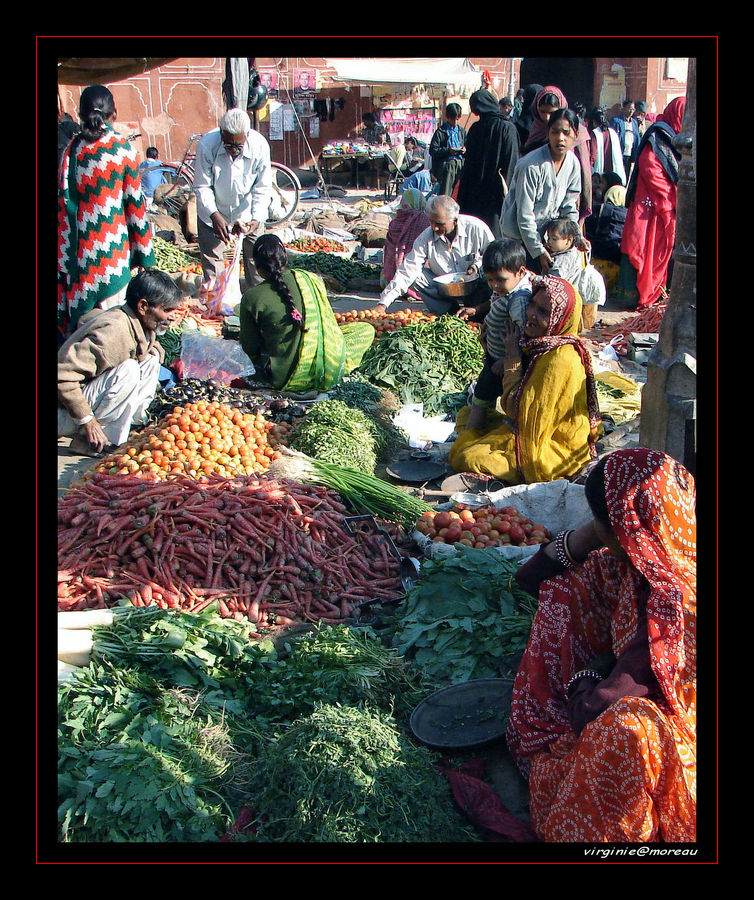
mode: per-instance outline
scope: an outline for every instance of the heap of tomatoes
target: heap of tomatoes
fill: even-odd
[[[257,474],[267,469],[273,459],[279,458],[276,438],[284,437],[275,433],[276,425],[264,417],[219,403],[200,400],[175,409],[171,413],[131,437],[129,442],[104,458],[94,470],[105,474],[149,474],[160,479],[180,474],[195,478],[213,475],[231,477]]]
[[[407,309],[381,313],[373,309],[359,310],[354,309],[346,312],[336,312],[335,316],[339,325],[347,324],[353,322],[366,321],[373,325],[378,337],[382,334],[395,331],[405,326],[419,322],[431,321],[438,318],[434,315],[425,313],[419,310]]]
[[[551,534],[544,525],[535,523],[513,506],[495,507],[490,505],[474,509],[464,504],[454,504],[450,510],[430,510],[422,515],[416,525],[416,529],[434,542],[451,544],[460,543],[466,546],[481,549],[508,545],[523,546],[543,543],[551,540]]]

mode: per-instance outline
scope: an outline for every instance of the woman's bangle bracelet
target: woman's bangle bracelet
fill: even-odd
[[[571,677],[566,686],[566,696],[570,695],[571,690],[577,681],[585,677],[593,678],[598,681],[603,680],[603,676],[595,670],[589,669],[584,669],[577,672]]]
[[[555,539],[555,551],[558,562],[565,568],[569,568],[577,564],[568,549],[567,542],[568,537],[572,532],[570,529],[559,533]]]

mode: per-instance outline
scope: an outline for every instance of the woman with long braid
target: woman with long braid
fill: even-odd
[[[262,282],[248,290],[242,299],[240,313],[240,343],[255,366],[257,377],[268,382],[277,390],[292,393],[329,390],[346,374],[358,366],[364,353],[374,340],[375,330],[368,322],[339,327],[332,310],[324,283],[318,275],[307,271],[288,268],[286,250],[279,238],[271,233],[258,237],[253,250],[253,260]]]

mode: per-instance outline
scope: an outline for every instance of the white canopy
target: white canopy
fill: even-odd
[[[481,74],[467,58],[346,58],[342,59],[326,59],[327,66],[336,70],[332,77],[334,81],[357,82],[368,84],[440,84],[481,86]]]

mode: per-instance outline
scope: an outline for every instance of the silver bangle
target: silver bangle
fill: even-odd
[[[595,670],[591,669],[582,669],[577,672],[571,677],[566,686],[566,695],[570,695],[571,689],[577,681],[578,681],[582,678],[587,677],[592,678],[598,681],[603,680],[603,676]]]
[[[577,564],[568,550],[567,543],[568,536],[572,533],[572,530],[566,530],[558,534],[555,539],[555,551],[558,562],[565,568],[569,568]]]

